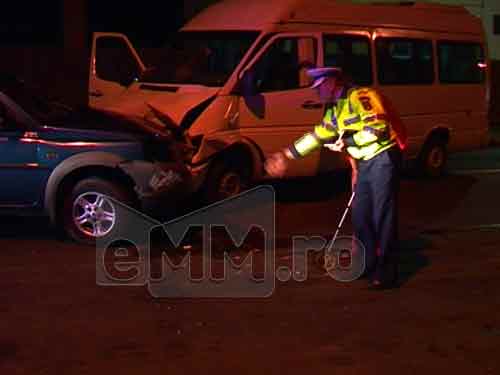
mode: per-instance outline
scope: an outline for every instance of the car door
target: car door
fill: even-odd
[[[128,39],[125,35],[118,33],[93,33],[89,79],[89,106],[98,109],[106,107],[106,103],[115,99],[125,92],[128,86],[140,77],[145,69],[144,64]]]
[[[277,35],[271,38],[240,75],[242,81],[251,80],[251,87],[257,92],[247,93],[243,87],[239,101],[238,127],[242,134],[254,141],[266,155],[278,151],[291,144],[306,132],[312,130],[314,125],[320,122],[323,114],[323,107],[320,103],[316,93],[310,87],[311,81],[306,73],[306,68],[316,65],[319,60],[320,42],[319,34],[314,33],[289,33]],[[323,151],[311,153],[308,157],[291,163],[287,172],[287,176],[303,176],[312,175],[318,172],[320,163],[320,156]]]
[[[37,153],[37,143],[31,141],[37,137],[37,132],[27,128],[22,124],[16,122],[10,115],[10,108],[0,100],[0,208],[26,208],[35,206],[42,200],[44,182],[47,177],[47,171],[39,165]]]

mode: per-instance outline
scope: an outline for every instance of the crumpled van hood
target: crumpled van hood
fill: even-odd
[[[180,126],[184,117],[189,111],[210,98],[216,95],[220,88],[192,85],[173,87],[175,92],[162,91],[162,86],[146,85],[152,89],[141,89],[138,87],[132,88],[118,99],[110,103],[106,106],[105,111],[114,114],[125,117],[133,121],[142,121],[150,115],[152,109],[157,112],[166,117],[176,126]]]

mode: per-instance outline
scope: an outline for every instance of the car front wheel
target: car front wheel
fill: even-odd
[[[127,205],[132,205],[133,200],[130,192],[125,188],[116,183],[99,178],[88,178],[78,182],[73,188],[69,194],[64,198],[61,215],[64,231],[69,237],[78,242],[93,245],[98,238],[109,235],[119,224],[118,211],[116,205],[110,197]]]

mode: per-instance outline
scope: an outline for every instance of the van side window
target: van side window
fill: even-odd
[[[281,91],[297,89],[303,87],[307,87],[310,82],[303,79],[305,68],[315,65],[316,47],[316,41],[312,38],[280,38],[275,41],[264,53],[254,67],[255,82],[257,90],[262,93],[264,92]]]
[[[481,68],[481,63],[484,63],[484,54],[481,45],[475,43],[459,42],[438,42],[439,70],[440,83],[457,84],[466,84],[483,83],[485,78],[484,69]]]
[[[119,83],[126,86],[130,84],[140,74],[140,69],[128,46],[125,41],[119,38],[111,37],[99,37],[96,42],[96,73],[99,78],[109,81]]]
[[[432,84],[434,81],[434,75],[433,48],[432,41],[428,40],[393,38],[378,38],[376,41],[376,49],[378,69],[378,79],[381,84],[390,85],[419,84]]]
[[[324,66],[338,66],[342,68],[344,72],[348,74],[355,84],[366,86],[373,83],[372,74],[372,70],[370,44],[369,38],[361,36],[333,35],[325,35],[323,39],[324,47]]]

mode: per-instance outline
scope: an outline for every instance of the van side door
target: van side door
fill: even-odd
[[[320,123],[323,113],[323,108],[314,90],[310,88],[311,81],[306,72],[307,67],[316,66],[319,59],[320,42],[319,33],[297,34],[286,34],[282,33],[270,38],[260,51],[240,74],[240,82],[244,82],[240,91],[238,127],[241,134],[255,142],[266,155],[270,154],[290,145],[305,133],[312,130],[314,125]],[[301,176],[314,175],[318,170],[320,152],[312,152],[308,157],[290,164],[286,176]]]
[[[145,70],[144,64],[128,39],[125,35],[118,33],[93,33],[89,78],[89,107],[98,109],[106,107],[106,103],[118,97],[125,92],[128,86],[140,77]]]

